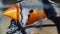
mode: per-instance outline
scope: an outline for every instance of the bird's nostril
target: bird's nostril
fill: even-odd
[[[33,13],[33,12],[32,8],[29,12],[29,13]]]

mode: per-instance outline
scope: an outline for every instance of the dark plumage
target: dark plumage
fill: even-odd
[[[54,8],[48,0],[40,0],[42,1],[44,5],[43,4],[43,8],[46,14],[48,19],[52,20],[55,24],[57,28],[58,32],[58,34],[60,34],[60,17],[56,17],[57,14],[56,13]]]

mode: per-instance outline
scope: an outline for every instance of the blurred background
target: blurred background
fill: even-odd
[[[11,19],[7,17],[2,14],[4,11],[5,10],[14,4],[16,4],[14,2],[18,0],[0,0],[0,34],[6,34],[7,27],[10,25],[10,21]],[[52,26],[54,27],[44,27],[42,31],[39,32],[42,34],[57,34],[57,31],[56,26]],[[57,14],[57,16],[60,16],[60,0],[49,0],[56,3],[52,4],[56,10]],[[45,19],[43,23],[44,24],[54,24],[51,20],[47,19],[48,20]],[[29,31],[28,30],[28,32],[29,32]]]

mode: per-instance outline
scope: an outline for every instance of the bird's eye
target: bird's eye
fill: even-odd
[[[34,10],[31,9],[29,12],[29,13],[33,13]]]

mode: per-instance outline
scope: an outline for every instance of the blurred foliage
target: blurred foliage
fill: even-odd
[[[15,4],[13,3],[17,1],[18,0],[2,0],[3,4],[7,5],[11,4]]]
[[[0,11],[0,29],[2,25],[2,11]]]

